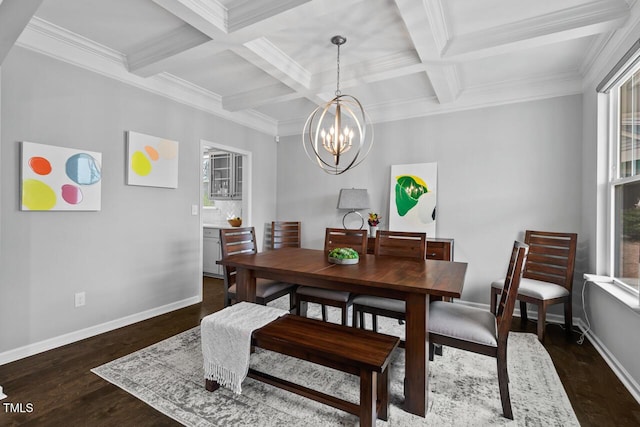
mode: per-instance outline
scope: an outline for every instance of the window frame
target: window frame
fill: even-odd
[[[617,77],[617,81],[611,86],[607,92],[608,101],[607,112],[608,140],[608,168],[609,172],[607,190],[608,216],[607,220],[608,226],[607,240],[608,244],[608,258],[607,267],[614,284],[630,294],[640,299],[640,287],[636,289],[615,276],[618,251],[616,247],[619,237],[616,231],[616,220],[617,216],[616,207],[616,189],[626,184],[640,182],[640,171],[635,175],[620,178],[621,133],[620,106],[620,89],[632,76],[640,71],[640,62],[636,62],[623,73]]]

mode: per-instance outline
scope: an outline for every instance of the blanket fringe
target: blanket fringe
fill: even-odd
[[[216,381],[220,385],[230,389],[236,394],[241,394],[241,385],[242,381],[236,373],[222,366],[212,363],[205,363],[204,369],[205,373],[205,379]]]

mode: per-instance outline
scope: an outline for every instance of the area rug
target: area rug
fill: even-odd
[[[549,355],[534,334],[511,333],[509,337],[508,358],[511,399],[515,420],[508,420],[502,416],[495,359],[451,348],[447,348],[429,364],[429,404],[426,419],[403,411],[404,350],[398,349],[392,362],[390,388],[391,404],[389,421],[377,420],[377,426],[580,426]],[[243,383],[241,396],[222,388],[212,393],[205,391],[199,326],[156,344],[93,369],[94,373],[125,390],[168,416],[187,426],[323,426],[358,426],[358,417],[248,378]],[[300,383],[354,402],[359,400],[359,379],[354,376],[278,354],[259,349],[251,357],[251,367],[291,381]],[[395,320],[379,318],[381,332],[402,335],[405,328]],[[337,318],[338,313],[329,313]]]

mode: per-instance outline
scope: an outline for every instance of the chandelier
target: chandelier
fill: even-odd
[[[369,152],[373,144],[373,129],[361,104],[355,97],[340,93],[340,46],[346,42],[346,38],[338,35],[331,38],[331,43],[337,46],[337,86],[334,98],[328,102],[317,107],[310,115],[305,124],[303,132],[303,146],[308,157],[328,174],[339,175],[356,166],[362,162]]]

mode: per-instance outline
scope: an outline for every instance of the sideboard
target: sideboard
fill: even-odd
[[[448,261],[453,261],[454,257],[454,239],[450,238],[427,238],[427,259],[441,260]],[[368,237],[367,253],[372,254],[374,253],[375,243],[375,237]]]

